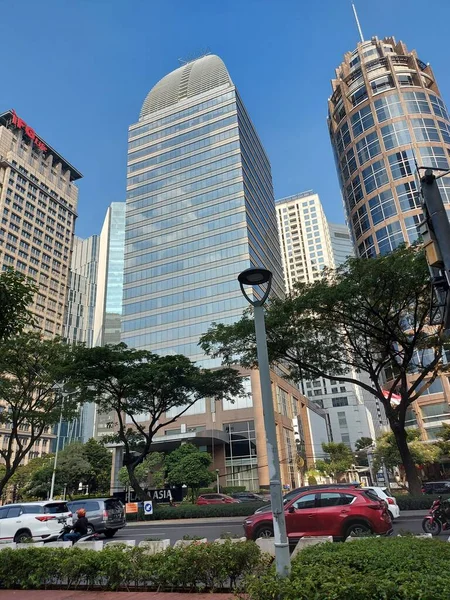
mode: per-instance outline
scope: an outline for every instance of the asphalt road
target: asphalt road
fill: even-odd
[[[187,535],[192,536],[206,537],[208,541],[212,541],[218,538],[225,533],[230,533],[234,535],[243,535],[242,523],[230,522],[209,519],[202,523],[184,524],[171,524],[170,521],[156,523],[158,524],[138,525],[129,524],[126,528],[119,531],[114,538],[116,540],[134,539],[137,543],[143,540],[150,538],[170,539],[171,544]],[[422,520],[426,513],[424,510],[424,515],[419,517],[411,517],[407,516],[401,517],[394,522],[394,535],[404,532],[410,532],[416,534],[423,533],[421,526]],[[450,532],[442,532],[439,537],[442,539],[448,539]]]

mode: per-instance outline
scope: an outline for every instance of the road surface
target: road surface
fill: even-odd
[[[242,523],[244,519],[239,522],[235,522],[208,519],[201,523],[181,523],[174,524],[169,521],[165,522],[159,522],[155,524],[138,525],[128,524],[127,527],[119,531],[113,539],[117,540],[133,539],[137,542],[151,538],[170,539],[171,544],[187,535],[192,536],[206,537],[208,541],[212,541],[218,538],[223,534],[228,533],[235,535],[243,535]],[[394,535],[407,531],[416,534],[423,533],[421,526],[421,522],[427,511],[421,516],[402,516],[394,522]],[[441,532],[440,539],[448,539],[450,532]]]

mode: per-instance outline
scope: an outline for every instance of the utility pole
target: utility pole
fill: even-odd
[[[421,189],[423,200],[423,207],[425,219],[421,226],[421,232],[424,242],[427,261],[430,268],[434,297],[432,309],[432,324],[443,324],[445,333],[449,334],[450,327],[450,224],[444,204],[441,197],[436,178],[432,169],[427,168],[421,180]]]

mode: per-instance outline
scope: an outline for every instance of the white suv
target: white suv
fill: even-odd
[[[392,520],[397,519],[400,515],[400,510],[394,497],[390,495],[388,489],[384,487],[364,487],[363,490],[373,490],[378,497],[386,502],[388,511],[390,514]]]
[[[68,518],[72,516],[66,502],[60,501],[47,501],[45,502],[21,503],[7,505],[0,507],[0,543],[12,542],[23,543],[31,540],[38,541],[43,541],[52,539],[56,539],[63,526],[57,519]]]

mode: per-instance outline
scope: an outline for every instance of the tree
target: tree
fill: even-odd
[[[53,427],[59,420],[61,415],[68,420],[74,416],[76,407],[70,402],[62,403],[61,390],[58,385],[63,386],[63,374],[65,366],[68,362],[71,350],[69,346],[56,340],[41,339],[40,334],[29,332],[0,342],[0,424],[7,433],[3,433],[3,443],[0,449],[0,456],[5,466],[5,471],[0,480],[0,495],[37,440],[45,433],[50,433]]]
[[[442,371],[450,369],[442,361],[445,340],[441,327],[430,327],[429,322],[431,295],[430,276],[423,251],[415,247],[397,249],[388,255],[369,259],[351,258],[336,270],[328,272],[326,277],[312,284],[298,284],[294,292],[282,300],[272,300],[266,310],[269,357],[273,363],[282,362],[289,370],[288,377],[298,381],[322,377],[356,385],[374,395],[384,407],[399,450],[411,493],[420,493],[420,483],[408,445],[405,424],[406,411],[416,399],[420,397]],[[257,361],[253,318],[249,310],[241,320],[232,325],[214,324],[200,341],[202,347],[210,356],[222,356],[224,363],[233,364],[238,356],[241,366],[254,367]],[[398,403],[391,402],[394,391],[401,398]],[[386,372],[389,380],[388,389],[384,389]],[[369,379],[358,377],[358,373],[365,373]]]
[[[150,482],[152,488],[160,488],[164,487],[165,481],[165,458],[163,453],[155,452],[151,452],[141,464],[136,467],[135,472],[136,477],[143,488],[148,487]],[[130,481],[127,468],[123,466],[119,471],[118,477],[121,484],[126,487],[130,485]]]
[[[136,469],[150,453],[155,434],[162,428],[175,421],[182,415],[200,398],[210,398],[215,399],[232,398],[243,393],[241,378],[234,368],[211,370],[201,369],[183,355],[159,356],[148,351],[129,349],[124,343],[113,346],[88,348],[82,347],[74,348],[75,358],[66,374],[70,380],[70,385],[80,401],[96,402],[100,410],[115,413],[115,431],[108,439],[122,445],[124,453],[124,465],[127,469],[131,485],[140,501],[144,501],[148,497],[135,474]],[[142,414],[148,417],[143,421]],[[168,413],[175,416],[167,417]]]
[[[28,495],[28,486],[35,473],[37,472],[48,464],[53,464],[53,455],[44,455],[44,456],[33,458],[27,464],[19,466],[15,473],[11,478],[9,483],[14,486],[14,496],[17,501],[24,499]]]
[[[215,476],[209,469],[212,463],[212,459],[210,454],[200,450],[195,446],[191,444],[183,444],[168,455],[166,461],[169,483],[173,485],[185,485],[190,489],[192,503],[198,495],[198,490],[202,487],[206,487],[215,480]]]
[[[91,467],[90,476],[84,480],[89,489],[89,492],[93,494],[102,493],[109,494],[111,476],[112,454],[105,446],[93,438],[90,438],[83,446],[83,454],[86,460],[90,463]]]
[[[333,478],[339,481],[348,469],[350,469],[354,461],[352,453],[348,446],[341,442],[331,442],[327,443],[322,443],[322,450],[330,456],[328,458],[317,460],[314,468],[322,474]]]
[[[374,461],[374,468],[377,472],[384,463],[387,467],[391,469],[399,467],[402,478],[404,479],[405,471],[402,462],[402,458],[395,440],[393,432],[388,432],[377,439],[376,448],[373,455]],[[437,444],[426,444],[420,440],[420,430],[408,428],[407,431],[407,442],[410,454],[415,468],[438,461],[442,453],[442,451]]]
[[[33,318],[28,306],[32,303],[33,296],[37,289],[24,275],[11,269],[9,269],[0,273],[0,341],[4,340],[19,333],[28,325],[33,325]]]
[[[358,451],[363,450],[373,445],[373,441],[372,438],[364,436],[355,441],[355,450]]]

